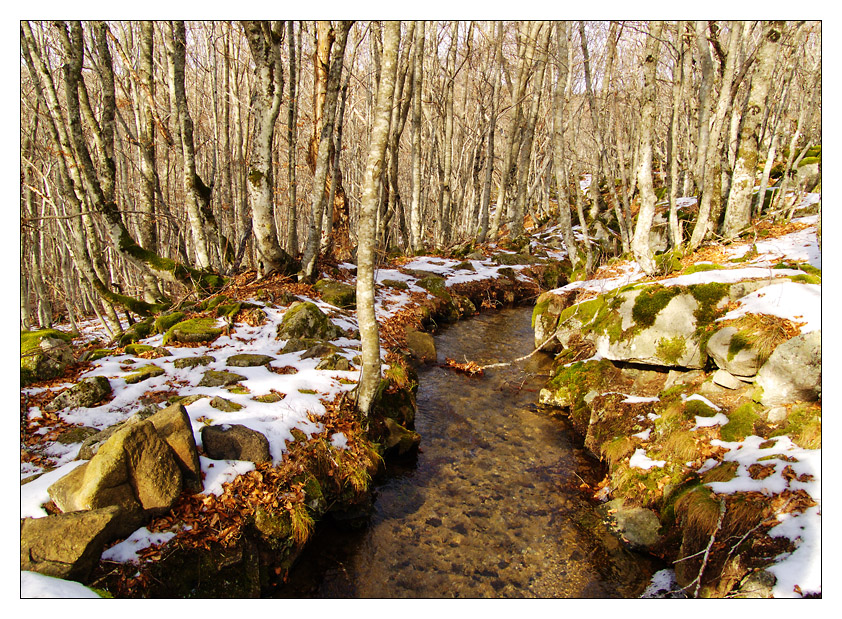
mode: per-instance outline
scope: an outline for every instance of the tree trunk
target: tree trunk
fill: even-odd
[[[723,234],[727,237],[733,238],[749,225],[751,214],[752,192],[754,185],[758,156],[758,144],[760,125],[762,121],[773,70],[778,54],[779,42],[782,35],[783,22],[766,22],[759,47],[756,54],[755,71],[749,95],[747,110],[743,116],[739,144],[725,216]]]
[[[400,33],[400,22],[387,22],[383,31],[384,39],[381,78],[378,86],[371,138],[366,167],[358,230],[357,267],[357,313],[362,345],[362,367],[358,390],[357,408],[364,417],[368,415],[379,386],[381,374],[379,331],[375,313],[374,263],[375,253],[375,214],[379,206],[379,189],[385,151],[389,133]]]
[[[643,69],[644,79],[640,128],[640,159],[637,172],[641,203],[634,235],[631,245],[636,261],[644,272],[649,275],[655,275],[656,268],[649,242],[650,231],[655,212],[656,197],[653,186],[652,167],[656,93],[656,73],[662,28],[662,21],[651,21],[644,52],[644,65]]]
[[[421,229],[421,158],[422,154],[421,133],[421,104],[423,77],[423,63],[425,36],[425,23],[422,19],[416,23],[412,79],[412,148],[411,153],[412,183],[412,194],[409,220],[410,240],[410,246],[413,253],[419,252],[422,244]]]

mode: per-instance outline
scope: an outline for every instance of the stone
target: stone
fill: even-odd
[[[383,447],[388,452],[394,452],[399,456],[405,455],[416,449],[420,443],[421,438],[419,434],[406,428],[398,423],[392,418],[387,417],[383,419],[386,430],[386,435],[383,440]]]
[[[126,528],[120,523],[124,513],[119,507],[111,506],[100,509],[47,516],[42,518],[27,518],[21,520],[20,535],[20,570],[32,571],[49,576],[70,580],[85,581],[99,560],[105,544],[120,537],[120,530]]]
[[[255,367],[263,365],[268,365],[270,362],[275,360],[275,357],[261,354],[249,354],[246,353],[229,356],[225,364],[230,367]]]
[[[302,354],[300,358],[303,359],[318,358],[323,359],[341,352],[340,348],[328,342],[320,342],[310,347]]]
[[[654,547],[662,540],[659,532],[661,525],[658,515],[652,510],[639,507],[629,507],[625,506],[622,498],[617,498],[602,505],[597,508],[612,529],[634,550],[646,550]]]
[[[418,361],[435,363],[437,359],[437,354],[434,337],[430,334],[412,329],[406,329],[406,343],[412,357]]]
[[[70,335],[54,329],[45,329],[37,331],[21,331],[21,363],[20,378],[22,386],[38,381],[47,380],[61,376],[69,365],[74,362],[73,352],[69,343],[72,339]]]
[[[262,395],[252,397],[251,399],[262,403],[275,403],[280,401],[285,398],[285,394],[282,394],[274,392],[270,392],[270,393]]]
[[[157,347],[149,345],[137,343],[126,345],[123,351],[127,354],[139,356],[144,353],[144,358],[156,358],[173,356],[172,354],[166,347]]]
[[[210,406],[222,412],[236,412],[242,409],[243,405],[239,404],[218,396],[214,396],[210,402]]]
[[[223,329],[216,326],[216,319],[210,318],[195,318],[180,322],[174,325],[164,334],[163,343],[165,345],[170,342],[193,343],[205,343],[213,341],[222,334]]]
[[[109,380],[104,376],[95,376],[86,378],[55,397],[50,403],[45,406],[46,411],[55,411],[67,408],[94,407],[113,392]]]
[[[507,253],[505,254],[499,254],[492,257],[492,258],[497,264],[505,266],[520,265],[525,265],[532,264],[536,261],[535,258],[527,254],[511,254]]]
[[[159,436],[153,424],[148,419],[121,426],[101,445],[89,462],[73,470],[48,488],[48,493],[59,508],[64,512],[98,508],[116,504],[131,512],[137,511],[137,502],[147,515],[161,515],[171,508],[182,489],[182,475],[172,450]]]
[[[151,334],[153,325],[153,318],[151,317],[130,326],[120,337],[118,341],[119,346],[124,347],[129,344],[136,342],[147,337]]]
[[[319,370],[340,371],[351,371],[351,364],[348,359],[338,354],[334,354],[324,358],[318,363],[315,369]]]
[[[244,460],[258,463],[271,461],[269,442],[263,434],[240,424],[223,424],[217,425],[204,426],[201,431],[202,443],[205,455],[210,458],[220,460]]]
[[[185,320],[186,316],[183,312],[177,311],[158,316],[153,322],[152,331],[157,334],[164,334],[175,325]]]
[[[388,279],[385,279],[380,282],[383,286],[395,289],[402,290],[408,290],[408,285],[405,281]]]
[[[184,407],[181,403],[175,403],[149,417],[148,421],[152,423],[157,433],[171,449],[182,472],[184,485],[189,490],[195,493],[200,492],[203,488],[200,462],[191,422]]]
[[[821,395],[821,331],[814,331],[796,336],[776,347],[769,358],[758,371],[755,383],[763,390],[760,402],[765,406],[776,406],[790,403],[817,400]]]
[[[77,426],[63,433],[56,439],[58,443],[66,445],[78,443],[82,443],[87,439],[99,433],[99,430],[95,428],[83,426]]]
[[[734,390],[738,389],[744,386],[744,383],[725,370],[720,369],[712,374],[712,380],[714,383],[727,389]]]
[[[677,385],[683,385],[692,383],[705,377],[705,373],[701,370],[693,370],[671,369],[668,374],[663,387],[663,391]]]
[[[124,380],[128,384],[135,384],[164,374],[165,370],[153,364],[148,364],[137,369],[125,376]]]
[[[297,302],[292,304],[284,314],[281,323],[277,329],[277,339],[287,340],[307,338],[330,341],[336,339],[341,336],[341,332],[317,306],[311,302]]]
[[[766,419],[769,423],[779,423],[785,421],[788,416],[789,412],[787,408],[782,406],[771,408],[765,411],[764,415]]]
[[[777,582],[776,576],[767,570],[763,569],[759,569],[749,573],[740,584],[737,590],[731,597],[741,599],[768,599],[773,597],[773,589]]]
[[[209,387],[222,387],[234,384],[241,381],[246,380],[246,377],[236,373],[223,370],[222,371],[208,370],[204,374],[198,386]]]
[[[320,293],[322,301],[343,309],[354,309],[356,306],[356,287],[335,280],[321,279],[315,283],[314,288]]]
[[[712,335],[707,344],[707,353],[713,359],[717,366],[735,376],[751,377],[757,373],[761,364],[758,353],[753,347],[747,346],[734,353],[730,352],[733,338],[738,334],[738,329],[729,326],[721,329]]]
[[[187,357],[176,359],[173,362],[174,367],[179,369],[192,368],[200,365],[203,366],[208,365],[216,360],[213,356],[207,355],[202,356]]]

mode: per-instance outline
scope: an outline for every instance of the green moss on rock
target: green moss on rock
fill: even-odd
[[[672,338],[662,338],[657,342],[656,353],[659,358],[669,365],[676,365],[680,359],[684,356],[687,348],[685,338],[681,336],[676,336]]]
[[[164,345],[172,341],[184,343],[203,343],[212,341],[221,336],[223,329],[215,326],[216,320],[212,318],[195,318],[184,321],[178,323],[169,329],[164,336],[163,341]]]
[[[673,298],[682,292],[681,288],[677,286],[666,287],[658,285],[644,288],[636,298],[632,310],[632,316],[636,324],[642,327],[651,327],[654,323],[658,315],[669,303]]]
[[[154,319],[152,332],[162,334],[166,333],[171,327],[185,319],[186,315],[182,312],[171,312],[173,313],[163,314]]]
[[[741,441],[754,432],[755,423],[759,420],[758,411],[762,409],[755,402],[746,402],[728,415],[730,421],[720,428],[720,433],[723,440],[728,442]]]
[[[165,373],[163,369],[153,364],[148,364],[137,369],[125,377],[125,382],[128,384],[135,384],[147,380],[147,379],[159,376]]]

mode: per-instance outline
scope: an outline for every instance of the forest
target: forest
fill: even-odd
[[[657,20],[553,21],[24,21],[20,21],[20,278],[22,478],[29,474],[33,508],[21,517],[37,521],[113,505],[68,485],[88,477],[111,424],[147,419],[174,454],[179,481],[166,508],[148,506],[136,479],[107,543],[125,539],[144,522],[153,536],[168,531],[196,552],[218,543],[225,548],[271,538],[272,558],[259,553],[259,585],[238,583],[231,596],[265,595],[267,570],[285,582],[320,517],[362,509],[384,457],[416,453],[426,434],[413,430],[420,372],[437,358],[430,330],[502,305],[534,304],[528,350],[485,359],[479,349],[436,364],[472,381],[494,368],[550,352],[548,390],[568,380],[564,397],[541,390],[541,404],[565,409],[587,450],[610,468],[605,481],[576,476],[595,497],[620,470],[653,468],[634,448],[649,441],[646,428],[605,429],[615,442],[590,443],[593,429],[576,418],[585,394],[561,363],[617,362],[599,371],[627,388],[638,387],[625,363],[657,368],[659,385],[620,402],[649,405],[670,390],[674,370],[698,387],[717,370],[731,372],[736,391],[721,402],[705,390],[706,413],[687,414],[684,435],[709,426],[741,442],[754,436],[726,424],[752,406],[753,432],[768,439],[790,431],[793,459],[820,447],[821,349],[803,354],[819,385],[799,386],[776,399],[761,370],[777,346],[819,334],[807,310],[821,295],[822,25],[820,21]],[[659,541],[653,556],[675,562],[681,591],[723,597],[745,585],[746,568],[728,581],[728,565],[742,543],[772,526],[768,503],[730,548],[714,538],[733,524],[730,500],[719,498],[705,526],[675,517],[693,539]],[[29,570],[85,583],[118,597],[210,595],[206,589],[155,589],[169,573],[109,567],[109,560],[52,572],[25,558],[22,528],[22,587]],[[690,503],[668,493],[705,478],[708,457],[729,460],[711,432],[674,457],[697,466],[657,485],[639,506],[663,517]],[[260,456],[209,455],[219,410],[237,416],[249,398],[285,420],[275,428],[258,415],[240,429],[262,435]],[[800,313],[738,308],[756,288],[742,284],[755,264],[811,297]],[[649,355],[616,351],[623,339],[639,337],[669,305],[687,297],[694,322],[688,333],[661,332]],[[193,454],[184,457],[154,419],[177,404]],[[815,472],[796,468],[806,492],[774,513],[810,513]],[[85,405],[66,398],[85,381],[106,376],[114,385]],[[24,362],[73,340],[75,348],[54,372]],[[100,441],[90,453],[53,445],[77,430]],[[248,398],[259,370],[277,381],[300,380]],[[720,321],[735,329],[721,360],[713,351]],[[207,382],[232,374],[215,355],[239,352],[232,382]],[[315,508],[302,471],[309,471],[328,506]],[[497,580],[468,596],[516,595]],[[733,359],[746,350],[760,351],[749,370],[734,369]],[[533,591],[539,596],[603,596],[586,588],[562,594],[550,588]],[[151,545],[142,558],[156,564],[175,555]],[[629,285],[645,279],[653,288],[627,298]],[[794,590],[822,596],[802,578]],[[571,320],[578,326],[572,337],[562,324]],[[719,269],[743,269],[728,280]],[[793,417],[793,401],[808,407]]]

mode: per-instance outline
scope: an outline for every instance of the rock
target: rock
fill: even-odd
[[[661,540],[659,532],[661,525],[658,515],[652,510],[639,507],[629,507],[625,506],[622,498],[617,498],[602,505],[597,508],[609,525],[632,549],[639,550],[653,549]]]
[[[105,545],[120,536],[122,511],[119,507],[112,506],[94,510],[54,515],[36,519],[28,518],[21,520],[20,537],[20,570],[33,571],[49,576],[70,580],[85,581],[98,561]]]
[[[671,369],[668,374],[662,390],[668,389],[676,385],[680,385],[689,384],[705,377],[705,373],[701,370],[691,370]]]
[[[406,329],[406,343],[413,358],[422,362],[430,362],[435,363],[437,359],[437,354],[434,337],[430,334],[412,329]]]
[[[532,264],[537,261],[535,258],[527,254],[511,254],[507,253],[505,254],[499,254],[492,257],[492,258],[497,264],[505,266],[522,265],[527,265]]]
[[[464,261],[459,263],[452,268],[455,270],[463,270],[476,272],[476,269],[471,261]]]
[[[261,354],[239,354],[228,357],[226,365],[230,367],[255,367],[263,365],[268,365],[270,362],[275,360],[275,357]]]
[[[722,369],[718,369],[712,376],[712,381],[716,384],[731,390],[739,389],[745,385],[730,373]]]
[[[270,392],[270,393],[258,396],[252,397],[252,400],[264,403],[275,403],[280,401],[284,399],[285,396],[286,395],[274,392]]]
[[[208,370],[204,374],[198,386],[209,387],[222,387],[234,384],[241,381],[246,380],[245,376],[224,370],[220,371]]]
[[[236,412],[242,409],[243,405],[239,404],[218,396],[214,396],[210,402],[210,406],[222,412]]]
[[[21,331],[21,347],[20,378],[22,387],[33,382],[55,378],[62,375],[67,367],[74,361],[72,349],[69,343],[72,339],[70,335],[54,329],[44,329],[37,331]]]
[[[351,371],[351,364],[348,359],[338,354],[334,354],[324,358],[318,363],[315,369],[320,370]]]
[[[306,351],[316,346],[326,344],[320,340],[309,338],[293,338],[288,340],[280,352],[280,353],[285,354],[301,351]]]
[[[415,284],[428,291],[432,294],[448,302],[452,300],[450,293],[447,288],[445,279],[437,275],[430,275],[418,280]]]
[[[175,325],[185,320],[186,316],[183,312],[177,311],[158,316],[153,322],[152,331],[157,334],[164,334]]]
[[[207,355],[202,356],[180,358],[173,361],[174,367],[179,369],[188,368],[192,368],[201,365],[203,366],[208,365],[216,360],[213,356]]]
[[[771,408],[764,412],[764,416],[769,423],[778,423],[782,422],[787,418],[788,414],[788,409],[783,406]]]
[[[314,288],[320,293],[322,301],[343,309],[354,309],[356,306],[356,287],[335,280],[321,279],[315,283]]]
[[[387,452],[392,451],[396,452],[399,457],[407,454],[418,447],[421,438],[419,434],[400,425],[393,419],[386,417],[384,423],[388,434],[384,438],[383,447]]]
[[[388,279],[385,279],[380,282],[383,286],[395,289],[402,290],[408,290],[408,285],[405,281]]]
[[[774,406],[803,401],[815,401],[821,396],[821,331],[814,331],[796,336],[776,347],[769,358],[760,369],[755,382],[763,390],[761,402],[764,406]]]
[[[123,378],[127,384],[135,384],[164,374],[165,370],[153,364],[149,364],[135,370]]]
[[[77,426],[63,433],[57,438],[57,442],[66,445],[78,443],[82,443],[87,439],[99,433],[99,430],[95,428],[83,426]]]
[[[171,508],[182,489],[182,474],[171,449],[158,435],[153,424],[146,420],[122,426],[102,445],[88,463],[76,468],[48,488],[49,495],[63,512],[100,508],[109,505],[119,505],[131,513],[137,510],[137,504],[149,515],[161,515]]]
[[[121,335],[118,342],[119,346],[123,347],[127,345],[138,341],[147,337],[151,334],[153,325],[153,318],[149,316],[149,318],[134,324]]]
[[[172,451],[183,475],[184,487],[194,492],[201,492],[203,487],[200,462],[191,423],[184,406],[180,403],[175,403],[149,417],[148,421],[152,423],[157,433],[166,443]]]
[[[470,260],[484,260],[484,254],[480,251],[478,250],[473,252],[466,255],[466,258]]]
[[[171,341],[184,343],[204,343],[213,341],[222,334],[222,328],[216,327],[216,319],[210,318],[195,318],[180,322],[171,327],[164,335],[163,342],[164,345]]]
[[[207,457],[219,460],[244,460],[258,463],[271,461],[268,439],[261,433],[239,424],[216,425],[204,426],[201,431],[202,444]]]
[[[767,570],[761,569],[750,572],[743,580],[740,584],[736,592],[730,597],[744,599],[759,599],[757,598],[767,599],[773,597],[773,589],[777,582],[776,576]]]
[[[96,376],[86,378],[63,392],[54,398],[50,403],[45,406],[45,410],[50,411],[55,411],[67,408],[94,407],[113,392],[109,380],[104,376]]]
[[[707,344],[707,353],[711,356],[718,367],[736,376],[750,377],[756,374],[761,364],[758,352],[747,343],[738,350],[734,338],[738,335],[738,331],[734,326],[721,329],[711,336]]]
[[[137,343],[135,343],[125,346],[124,353],[136,356],[146,353],[145,358],[155,358],[172,356],[172,353],[167,349],[163,347],[156,347],[149,345]]]
[[[330,341],[341,336],[341,332],[317,306],[311,302],[296,302],[284,313],[282,321],[277,330],[277,339],[285,340],[307,338]]]
[[[342,350],[340,348],[328,342],[320,342],[310,347],[302,354],[300,358],[303,359],[318,358],[322,359],[338,353]]]

